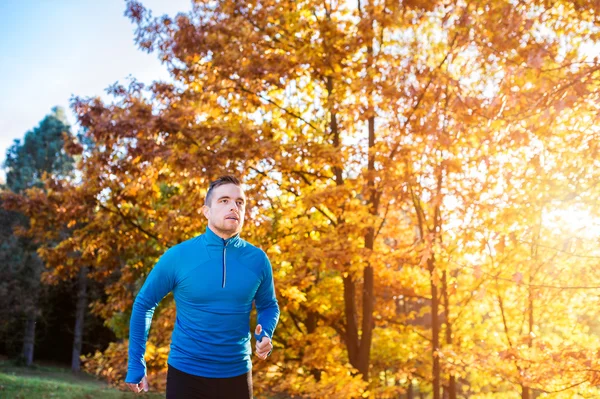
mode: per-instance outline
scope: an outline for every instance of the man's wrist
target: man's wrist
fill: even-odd
[[[260,334],[254,334],[256,341],[261,342],[263,337],[267,337],[267,338],[271,339],[271,338],[263,329]]]

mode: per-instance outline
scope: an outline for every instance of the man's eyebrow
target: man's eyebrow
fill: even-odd
[[[224,199],[231,199],[231,197],[229,196],[222,196],[218,198],[217,197],[217,201]],[[245,202],[245,198],[243,197],[238,197],[237,200],[241,200]]]

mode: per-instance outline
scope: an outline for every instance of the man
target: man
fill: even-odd
[[[273,348],[271,339],[279,317],[278,303],[275,296],[271,265],[265,253],[239,237],[244,221],[246,199],[238,179],[232,176],[223,176],[211,183],[202,210],[209,223],[205,233],[175,246],[165,252],[148,276],[135,301],[131,315],[128,371],[125,381],[133,392],[148,391],[148,385],[144,356],[146,343],[154,309],[167,293],[173,291],[177,312],[168,362],[166,398],[252,398],[251,348],[249,320],[253,301],[257,307],[258,323],[255,331],[257,356],[264,361]]]

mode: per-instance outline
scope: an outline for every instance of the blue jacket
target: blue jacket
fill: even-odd
[[[246,373],[252,368],[251,357],[250,311],[254,300],[258,313],[258,323],[264,328],[258,340],[264,336],[272,337],[279,318],[279,309],[274,289],[271,265],[265,253],[236,235],[225,241],[207,228],[206,233],[174,246],[164,253],[148,276],[135,300],[130,321],[129,359],[126,383],[139,383],[146,373],[144,354],[152,317],[156,306],[164,296],[173,291],[176,307],[176,319],[173,332],[168,363],[179,370],[194,375],[212,378],[228,378]]]

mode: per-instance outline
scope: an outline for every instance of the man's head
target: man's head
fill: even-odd
[[[208,220],[208,226],[214,233],[225,239],[230,237],[240,232],[243,226],[245,211],[246,199],[239,180],[233,176],[222,176],[211,183],[208,190],[203,208],[203,213]]]

